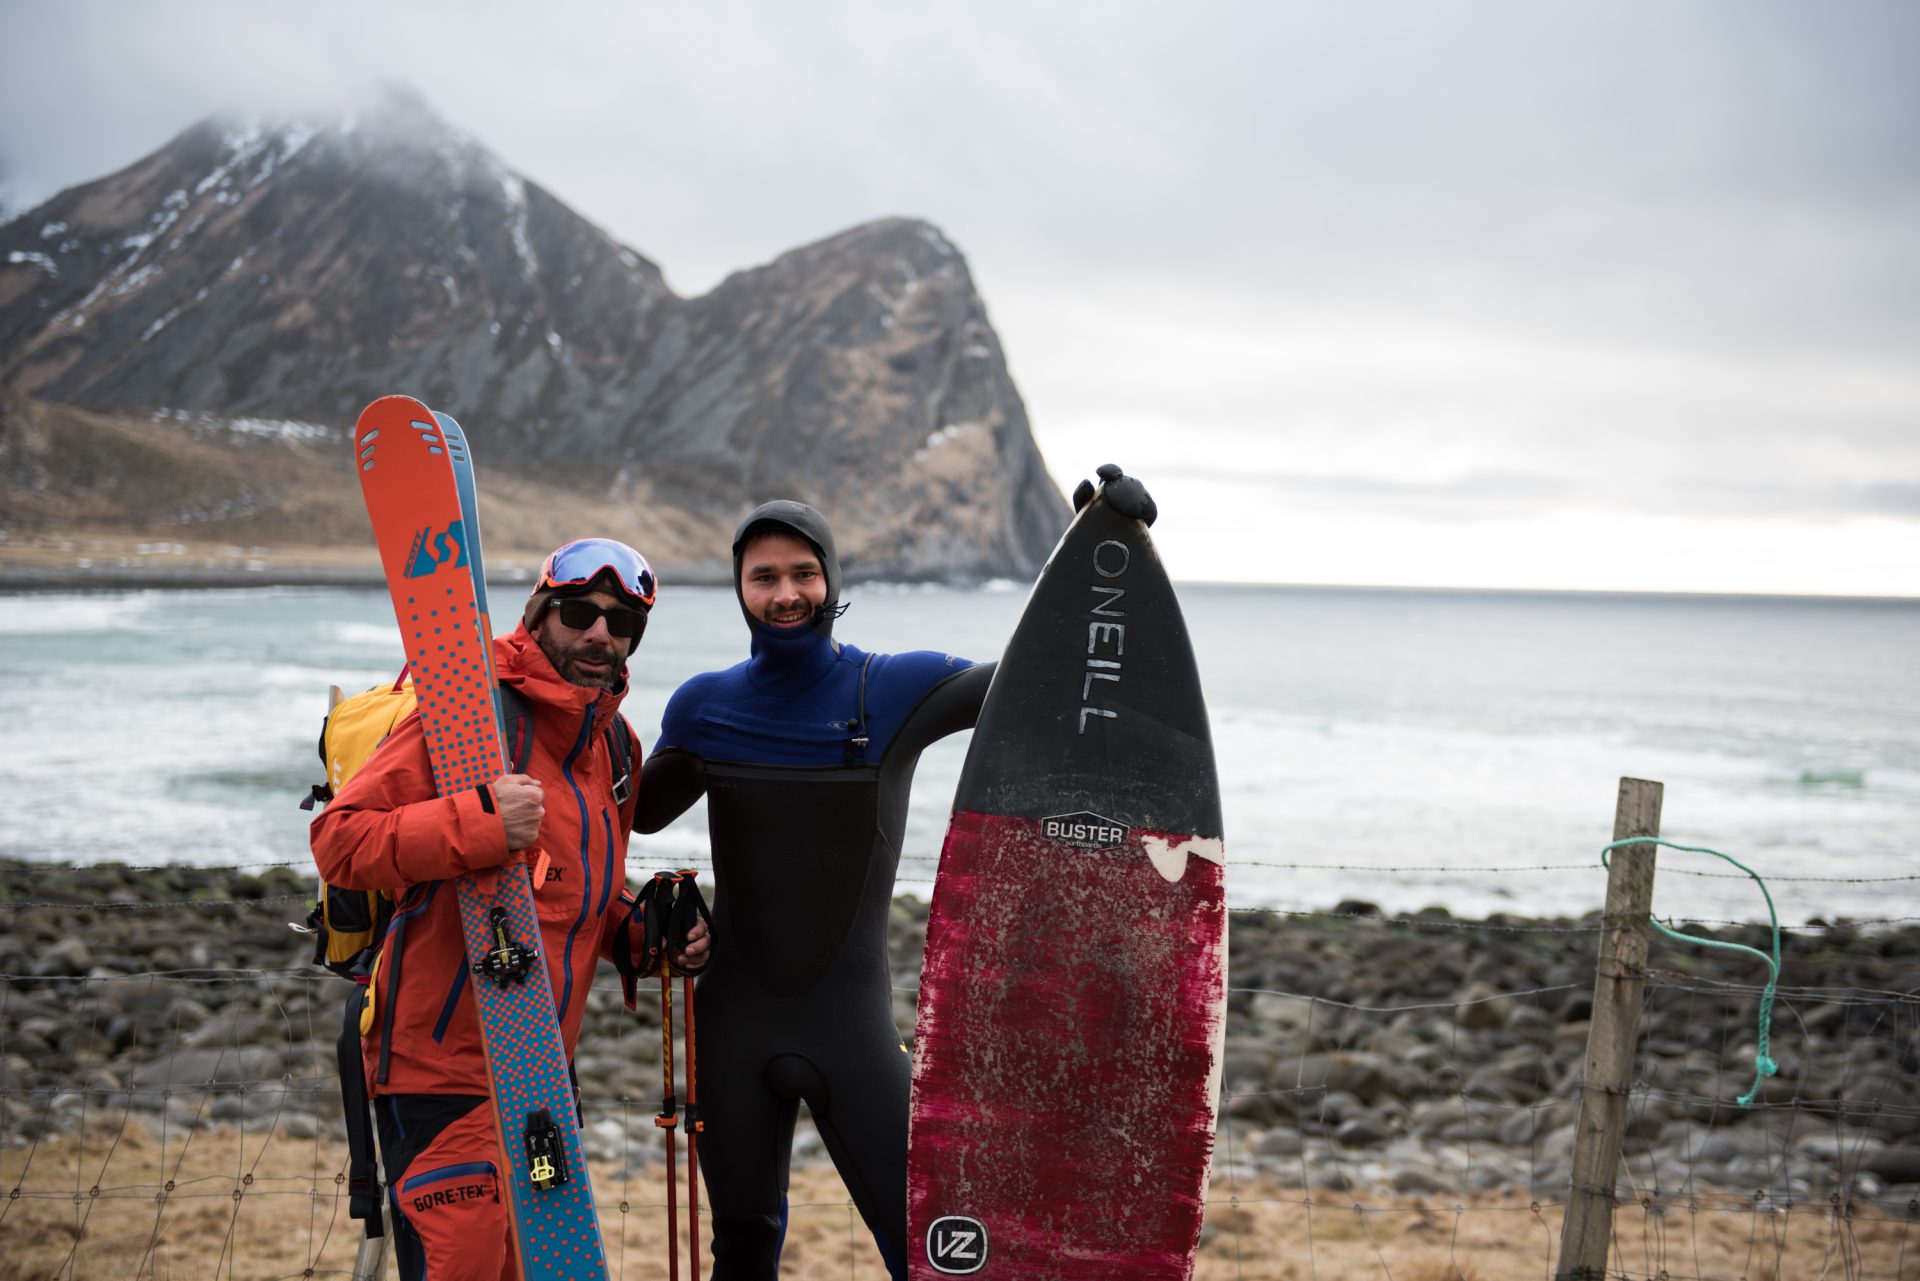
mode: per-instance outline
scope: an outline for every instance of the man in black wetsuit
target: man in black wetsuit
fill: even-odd
[[[713,959],[699,984],[698,1096],[706,1122],[699,1148],[712,1214],[714,1281],[775,1278],[785,1229],[788,1164],[798,1101],[804,1102],[894,1278],[904,1281],[910,1064],[893,1022],[886,931],[912,776],[924,746],[974,723],[993,669],[940,653],[870,654],[833,640],[841,583],[832,534],[820,513],[798,502],[776,501],[756,509],[738,528],[733,547],[736,590],[751,634],[751,658],[727,670],[695,676],[668,703],[657,748],[644,767],[634,826],[644,834],[658,831],[706,793],[716,882]]]

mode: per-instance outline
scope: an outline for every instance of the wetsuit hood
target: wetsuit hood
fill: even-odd
[[[785,637],[810,634],[831,641],[834,620],[839,616],[840,569],[832,532],[824,517],[816,509],[795,500],[773,500],[753,510],[737,527],[732,546],[733,580],[737,599],[757,646],[764,641],[778,642]],[[745,607],[741,584],[744,551],[752,536],[769,531],[789,533],[809,542],[819,557],[827,587],[823,603],[816,609],[810,628],[804,624],[778,629],[755,618]]]

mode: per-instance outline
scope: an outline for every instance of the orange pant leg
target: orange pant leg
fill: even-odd
[[[426,1261],[426,1275],[437,1281],[518,1281],[519,1274],[497,1167],[500,1157],[491,1108],[482,1105],[449,1126],[410,1162],[393,1194],[395,1204],[421,1242]]]

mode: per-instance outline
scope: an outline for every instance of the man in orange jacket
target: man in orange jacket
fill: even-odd
[[[538,846],[551,859],[545,881],[536,890],[544,956],[569,1057],[577,1044],[589,989],[600,956],[631,969],[645,931],[625,885],[625,859],[636,781],[617,777],[623,754],[637,773],[639,752],[617,753],[608,733],[630,734],[618,711],[627,689],[626,661],[642,635],[657,589],[652,569],[636,550],[612,539],[583,539],[565,545],[548,557],[516,631],[494,641],[497,678],[528,700],[533,739],[524,773],[505,773],[491,784],[440,798],[418,714],[406,718],[313,823],[310,844],[328,885],[389,892],[397,904],[368,985],[363,1055],[397,1227],[394,1251],[403,1277],[488,1281],[516,1275],[507,1214],[497,1186],[498,1145],[466,951],[451,879],[505,863],[511,852]],[[705,924],[698,924],[672,963],[679,970],[703,968],[709,947]]]

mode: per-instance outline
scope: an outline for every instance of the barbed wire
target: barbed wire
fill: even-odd
[[[97,901],[13,900],[0,901],[0,908],[17,910],[34,909],[61,909],[91,911],[124,911],[135,912],[186,909],[239,908],[284,905],[290,903],[312,903],[313,895],[309,893],[244,899],[212,900],[198,899],[153,901],[101,900]]]
[[[1271,870],[1343,871],[1370,874],[1384,873],[1415,874],[1440,872],[1485,874],[1540,873],[1577,871],[1582,872],[1601,872],[1605,870],[1597,859],[1583,863],[1490,865],[1479,866],[1450,864],[1392,865],[1273,862],[1228,858],[1227,867],[1256,867]],[[1873,884],[1920,881],[1920,874],[1875,877],[1830,877],[1771,875],[1767,877],[1769,883],[1795,882],[1845,884]],[[1711,879],[1746,880],[1745,874],[1692,869],[1674,865],[1670,861],[1659,868],[1661,876],[1674,875]]]
[[[1533,874],[1604,871],[1598,860],[1571,863],[1474,865],[1443,863],[1410,864],[1363,864],[1274,861],[1228,857],[1225,867],[1269,870],[1409,874],[1455,873],[1476,874]],[[130,872],[193,872],[210,873],[284,869],[317,878],[317,870],[308,858],[236,863],[191,861],[163,864],[134,864],[106,861],[77,864],[62,860],[19,859],[8,869],[16,875],[98,868]],[[1871,885],[1920,882],[1920,873],[1877,876],[1768,875],[1768,883]],[[1746,880],[1745,874],[1685,867],[1670,859],[1661,869],[1661,876],[1684,876],[1702,879]],[[940,862],[937,854],[903,854],[898,861],[901,866],[934,867]],[[674,865],[690,867],[711,877],[711,861],[692,860]],[[630,852],[629,861],[644,864],[661,862]]]
[[[1279,908],[1262,904],[1229,904],[1227,910],[1232,914],[1276,916],[1294,919],[1363,922],[1425,930],[1453,930],[1516,934],[1593,934],[1604,928],[1599,922],[1558,924],[1462,920],[1434,915],[1386,915],[1381,913]],[[0,900],[0,909],[147,912],[180,909],[231,909],[313,903],[310,893],[227,900],[105,901]],[[1698,925],[1764,929],[1763,923],[1727,918],[1670,915],[1659,919],[1670,925]],[[1920,924],[1920,917],[1839,918],[1851,927],[1869,928]],[[1803,933],[1819,930],[1835,923],[1819,918],[1805,922],[1779,926],[1785,932]]]

